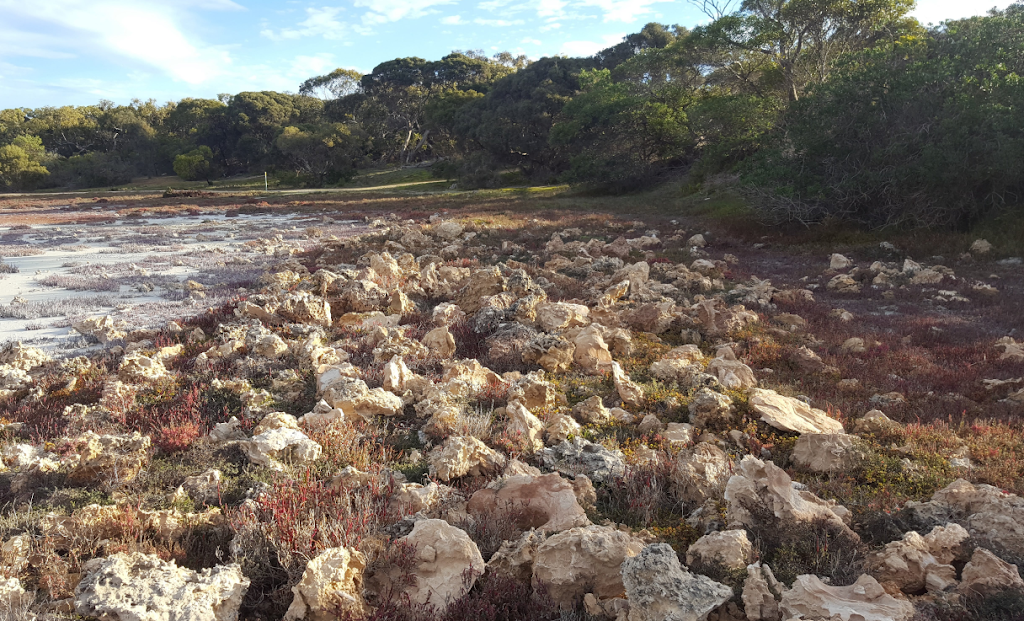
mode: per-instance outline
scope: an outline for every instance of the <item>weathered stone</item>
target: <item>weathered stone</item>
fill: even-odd
[[[868,561],[869,573],[883,583],[888,582],[896,585],[905,593],[916,594],[925,591],[938,593],[956,584],[956,570],[952,565],[940,563],[932,554],[925,538],[916,532],[910,530],[902,539],[888,543],[885,548],[871,555]]]
[[[1003,352],[1000,356],[999,361],[1020,362],[1024,362],[1024,343],[1017,343],[1014,338],[1008,336],[1000,338],[995,345],[1002,348]]]
[[[178,488],[176,495],[185,495],[198,503],[213,504],[219,500],[220,490],[220,483],[223,476],[220,470],[214,469],[209,469],[199,475],[189,476],[185,480]]]
[[[285,621],[331,621],[338,618],[338,613],[356,615],[363,614],[367,609],[362,593],[362,574],[366,567],[366,557],[358,550],[342,547],[326,549],[309,562],[299,583],[292,588],[294,598],[284,617]]]
[[[369,389],[364,381],[358,379],[344,378],[343,380],[331,384],[324,394],[324,400],[333,408],[341,410],[346,418],[359,417],[366,419],[379,415],[388,416],[393,416],[402,412],[405,404],[401,398],[381,388]]]
[[[273,412],[266,415],[252,430],[253,435],[258,435],[267,431],[284,428],[295,429],[299,428],[297,419],[293,416],[284,412]]]
[[[505,574],[525,583],[530,582],[533,571],[533,561],[539,546],[545,539],[544,533],[533,530],[525,531],[516,541],[505,541],[489,560],[487,566],[487,572]]]
[[[688,406],[689,418],[690,422],[698,427],[704,428],[712,424],[731,421],[733,417],[734,408],[730,397],[705,388],[698,392]]]
[[[620,398],[624,404],[639,407],[643,405],[645,400],[642,388],[630,379],[617,362],[612,362],[610,368],[613,384]]]
[[[751,368],[737,359],[736,355],[730,347],[723,347],[718,350],[715,358],[708,364],[708,372],[717,377],[722,386],[729,389],[738,390],[757,386],[757,381]]]
[[[753,548],[745,530],[737,529],[710,533],[703,536],[688,548],[686,555],[686,563],[691,566],[698,565],[716,565],[726,569],[738,570],[747,567],[753,556]]]
[[[121,379],[128,381],[140,382],[157,380],[167,376],[168,372],[164,365],[160,361],[144,355],[139,352],[133,352],[123,357],[118,369],[118,374]]]
[[[241,603],[250,581],[243,575],[238,565],[218,566],[198,573],[161,560],[155,555],[119,553],[109,557],[89,560],[82,567],[83,578],[75,590],[75,611],[81,615],[112,621],[236,621]]]
[[[685,449],[679,453],[671,475],[671,483],[680,499],[693,504],[702,504],[709,499],[717,499],[724,491],[732,470],[731,463],[725,452],[711,444],[702,442],[690,449]]]
[[[854,265],[853,261],[841,254],[836,253],[831,255],[829,268],[833,270],[844,270]]]
[[[535,416],[520,401],[516,400],[509,403],[506,407],[506,412],[509,418],[509,432],[520,434],[534,450],[541,450],[544,446],[543,438],[544,424]]]
[[[453,336],[446,326],[440,326],[428,332],[423,338],[422,342],[432,354],[440,358],[450,358],[456,353],[456,344]]]
[[[269,467],[280,470],[287,464],[303,464],[310,463],[319,458],[323,448],[299,430],[286,428],[277,428],[255,436],[250,441],[240,443],[240,447],[252,463]]]
[[[846,274],[839,274],[831,279],[825,287],[830,291],[838,293],[852,294],[861,292],[861,285],[857,280]]]
[[[596,424],[600,425],[609,422],[611,418],[609,410],[604,407],[602,400],[600,396],[595,395],[575,405],[572,412],[575,418],[584,423]]]
[[[958,590],[968,595],[981,596],[993,595],[1007,591],[1024,591],[1024,581],[1019,574],[1017,566],[1004,561],[988,550],[979,547],[974,552],[970,560],[964,568],[962,574],[962,582]]]
[[[535,322],[539,328],[547,332],[553,332],[574,327],[581,327],[589,324],[589,308],[583,305],[560,302],[555,303],[538,303],[535,308],[536,316]]]
[[[875,579],[865,573],[853,585],[846,587],[826,586],[818,577],[811,575],[798,576],[792,588],[782,594],[781,608],[785,619],[829,619],[835,621],[908,621],[914,614],[914,607],[909,601],[890,596]]]
[[[518,475],[497,480],[473,495],[468,503],[467,510],[471,515],[498,511],[507,513],[521,530],[534,529],[543,532],[555,532],[590,524],[585,512],[578,502],[573,485],[555,472],[540,476]]]
[[[703,372],[703,366],[681,359],[662,359],[652,363],[650,369],[653,376],[664,381],[674,381],[684,385],[689,385],[695,376]]]
[[[732,589],[705,576],[688,572],[680,564],[673,549],[666,543],[647,545],[638,555],[626,558],[621,565],[621,573],[629,604],[628,621],[704,621],[709,613],[731,599],[733,595]]]
[[[560,443],[579,433],[582,428],[580,424],[571,417],[563,414],[557,414],[551,417],[545,427],[545,432],[549,443]]]
[[[798,433],[832,433],[843,434],[844,430],[840,422],[829,417],[825,412],[811,407],[800,400],[780,395],[774,391],[763,389],[753,389],[750,394],[749,403],[754,412],[761,415],[761,420],[778,429]]]
[[[793,454],[794,462],[800,466],[816,472],[825,472],[844,471],[854,468],[862,462],[864,457],[864,452],[855,445],[855,436],[839,433],[804,433],[797,439]]]
[[[602,335],[602,327],[597,324],[593,324],[580,332],[574,340],[575,349],[573,356],[574,362],[584,371],[591,374],[606,372],[610,369],[612,358],[607,344]]]
[[[864,434],[870,433],[875,434],[894,430],[900,428],[900,425],[887,417],[884,413],[879,410],[871,410],[862,417],[854,421],[854,429],[857,433]]]
[[[562,338],[549,335],[540,335],[530,342],[522,353],[522,359],[525,363],[538,365],[548,372],[553,373],[562,373],[568,370],[573,362],[576,345]]]
[[[73,324],[73,328],[79,332],[86,335],[94,336],[102,345],[114,340],[126,338],[128,325],[124,320],[119,320],[109,316],[89,318]]]
[[[92,432],[86,432],[72,441],[79,456],[78,463],[68,474],[67,483],[74,486],[113,486],[133,479],[148,460],[148,453],[151,443],[149,436],[143,436],[136,432],[124,435],[98,435]]]
[[[397,541],[416,547],[414,565],[410,573],[414,578],[412,585],[395,585],[399,592],[404,593],[412,604],[423,606],[428,603],[437,610],[443,612],[449,604],[465,595],[485,569],[484,561],[476,545],[464,531],[438,519],[427,519],[416,522],[411,533]]]
[[[624,455],[619,450],[612,451],[598,444],[592,443],[577,435],[571,440],[566,440],[555,446],[547,448],[539,453],[542,463],[547,467],[570,476],[584,474],[594,481],[600,483],[612,477],[622,476],[625,471]]]
[[[0,349],[0,365],[24,371],[28,371],[42,365],[51,360],[50,356],[38,348],[23,345],[19,340],[8,344]]]
[[[538,546],[532,564],[532,581],[535,589],[543,584],[552,600],[564,609],[571,609],[588,591],[601,599],[625,596],[625,590],[620,569],[625,559],[637,555],[645,547],[642,541],[621,531],[606,526],[588,526],[574,528],[551,536]]]
[[[779,606],[778,599],[784,587],[776,580],[770,566],[758,562],[747,566],[747,577],[744,582],[742,597],[744,608],[748,621],[781,621],[781,612]]]
[[[496,473],[503,469],[507,461],[504,455],[495,451],[476,438],[469,436],[455,436],[447,439],[442,447],[437,449],[429,455],[430,475],[444,481],[449,481],[465,476],[483,476]]]
[[[468,315],[476,314],[485,304],[485,299],[503,292],[505,288],[505,281],[497,267],[477,269],[473,271],[467,283],[459,292],[454,301]]]

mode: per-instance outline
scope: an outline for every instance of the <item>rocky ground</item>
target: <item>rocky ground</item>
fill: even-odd
[[[75,329],[101,346],[90,356],[55,358],[35,347],[11,342],[1,350],[0,618],[137,620],[330,619],[397,621],[463,620],[941,620],[1020,619],[1024,605],[1024,424],[1024,276],[1017,248],[952,237],[826,244],[808,237],[667,216],[657,210],[563,209],[506,199],[477,205],[406,196],[332,206],[367,225],[365,234],[285,248],[247,294],[190,317],[146,328],[114,315],[76,321]],[[224,197],[199,208],[212,211],[236,208]]]

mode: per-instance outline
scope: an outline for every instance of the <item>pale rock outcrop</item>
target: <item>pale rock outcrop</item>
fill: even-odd
[[[88,318],[72,325],[75,330],[83,334],[92,336],[98,339],[101,344],[105,344],[113,340],[122,339],[126,337],[128,328],[128,324],[123,320],[115,319],[110,316]]]
[[[982,239],[978,239],[973,242],[968,251],[975,254],[986,254],[990,252],[994,246],[986,240]]]
[[[238,565],[219,566],[198,572],[176,566],[174,562],[164,562],[154,555],[120,553],[109,557],[89,560],[82,567],[82,579],[75,590],[75,611],[81,615],[100,618],[109,621],[236,621],[241,603],[250,581],[243,575]]]
[[[732,469],[732,464],[725,452],[711,444],[702,442],[690,449],[685,449],[678,454],[671,476],[671,484],[679,498],[692,504],[703,504],[706,500],[719,498],[727,486]]]
[[[610,367],[613,384],[620,398],[624,404],[639,407],[643,405],[645,400],[643,390],[639,385],[632,381],[617,362],[612,362]]]
[[[184,495],[198,503],[204,503],[211,504],[217,501],[220,493],[220,485],[223,475],[221,471],[217,469],[210,469],[198,475],[186,477],[184,481],[177,489],[175,495],[180,496]]]
[[[699,323],[704,333],[711,336],[726,334],[741,329],[749,324],[759,322],[758,314],[747,310],[741,303],[727,308],[720,309],[720,301],[716,306],[716,299],[707,299],[695,305]]]
[[[501,573],[512,577],[521,582],[527,583],[531,580],[533,569],[533,561],[539,546],[546,538],[545,534],[536,530],[525,531],[516,541],[504,541],[499,549],[492,555],[487,564],[487,573]]]
[[[252,430],[253,435],[258,435],[271,430],[284,428],[295,429],[299,429],[298,421],[295,417],[285,412],[272,412],[264,416],[261,420]]]
[[[120,378],[126,381],[131,381],[140,382],[157,380],[167,376],[168,372],[164,365],[158,360],[144,355],[139,352],[132,352],[123,357],[118,369],[118,374]]]
[[[658,379],[669,382],[674,381],[684,385],[689,385],[695,377],[703,372],[703,367],[699,364],[683,359],[674,359],[667,358],[653,362],[650,367],[651,374]]]
[[[544,449],[544,424],[535,416],[529,410],[520,400],[513,400],[506,407],[506,412],[509,418],[509,431],[520,434],[534,450]]]
[[[365,382],[360,379],[343,378],[330,384],[323,394],[324,401],[328,403],[331,407],[342,411],[345,418],[360,417],[367,419],[377,415],[393,416],[402,412],[405,404],[402,398],[382,388],[369,389]]]
[[[707,369],[708,373],[715,375],[724,388],[738,390],[757,386],[757,381],[752,369],[737,358],[731,347],[723,347],[718,350],[715,358],[710,362]]]
[[[800,400],[780,395],[775,391],[764,389],[753,389],[750,394],[749,403],[754,412],[760,415],[762,421],[777,429],[798,433],[829,433],[840,434],[845,433],[842,424],[838,421],[829,417],[825,412],[811,407]]]
[[[284,621],[332,621],[337,618],[338,612],[356,615],[362,614],[368,609],[362,595],[362,574],[366,567],[366,557],[358,550],[342,547],[326,549],[309,562],[299,583],[292,588],[294,598],[284,617]]]
[[[1024,555],[1024,498],[1008,493],[989,485],[982,484],[974,485],[961,478],[933,494],[931,501],[924,502],[909,501],[905,506],[905,510],[920,522],[944,524],[954,520],[962,522],[972,536],[996,543],[1018,557]]]
[[[609,370],[612,359],[608,346],[603,337],[603,331],[601,325],[593,324],[580,331],[573,342],[575,346],[573,357],[574,362],[587,373],[594,374],[605,372]]]
[[[622,476],[625,471],[624,455],[618,450],[610,450],[599,444],[590,442],[579,436],[575,436],[572,440],[566,440],[555,446],[546,448],[538,453],[543,465],[569,476],[584,474],[594,481],[600,483],[610,478]]]
[[[535,322],[539,328],[547,332],[554,332],[570,328],[586,326],[590,323],[589,316],[589,308],[583,305],[560,302],[554,303],[540,303],[535,306],[536,318]]]
[[[677,316],[675,305],[670,302],[644,304],[640,306],[627,316],[626,320],[629,326],[639,331],[662,335],[670,329]]]
[[[515,385],[510,388],[509,399],[519,399],[530,411],[553,406],[557,392],[553,384],[545,380],[543,371],[535,371],[525,376]]]
[[[239,444],[241,449],[252,463],[269,467],[278,470],[284,469],[285,464],[302,464],[311,463],[320,457],[322,447],[299,430],[287,428],[277,428],[255,436],[250,440]]]
[[[33,616],[20,617],[16,615],[23,612],[28,615],[27,607],[33,603],[34,599],[34,595],[26,592],[23,587],[20,581],[17,577],[11,577],[4,580],[0,580],[0,613],[10,619],[33,619]]]
[[[20,341],[9,343],[0,350],[0,365],[25,371],[28,371],[44,364],[52,359],[50,356],[38,348],[23,345]]]
[[[733,419],[734,406],[730,397],[703,387],[694,397],[688,406],[689,418],[690,422],[700,428],[704,428],[714,423],[727,422]]]
[[[751,562],[753,555],[753,548],[745,530],[741,529],[736,529],[710,533],[703,536],[688,548],[686,555],[686,563],[691,566],[696,564],[705,565],[715,565],[728,569],[743,569]]]
[[[747,574],[742,591],[742,600],[748,621],[781,621],[781,613],[778,600],[785,587],[776,580],[770,566],[758,562],[747,566]]]
[[[644,541],[610,527],[593,525],[570,529],[551,536],[537,547],[532,564],[532,582],[535,589],[543,584],[552,600],[564,609],[570,609],[587,593],[592,593],[599,599],[622,597],[626,593],[621,572],[623,561],[640,553],[644,547]]]
[[[584,423],[596,424],[600,425],[611,421],[611,415],[608,409],[604,406],[600,396],[594,395],[577,404],[572,411],[573,416],[578,420]]]
[[[252,353],[257,356],[270,359],[276,359],[288,352],[288,344],[279,336],[275,334],[268,334],[258,339],[251,349]]]
[[[861,285],[857,280],[846,274],[839,274],[834,277],[827,283],[826,288],[830,291],[840,293],[852,294],[861,292]]]
[[[450,220],[446,220],[433,226],[431,232],[436,236],[444,240],[450,241],[460,236],[464,232],[464,227],[456,221]]]
[[[67,480],[68,484],[78,486],[103,485],[114,485],[132,480],[147,462],[151,441],[149,436],[142,436],[138,432],[122,435],[99,435],[89,431],[74,439],[73,444],[78,457],[77,463],[68,474]]]
[[[691,573],[681,566],[673,549],[666,543],[647,545],[638,555],[624,559],[621,568],[621,575],[629,603],[628,621],[704,621],[709,613],[731,599],[733,595],[732,589],[705,576]]]
[[[473,315],[486,305],[485,300],[506,290],[505,281],[498,267],[477,269],[473,271],[464,287],[460,290],[453,301],[468,315]]]
[[[580,432],[582,426],[571,417],[563,414],[557,414],[551,417],[545,427],[545,432],[548,442],[557,444],[567,440],[570,436],[574,436]]]
[[[293,292],[282,297],[280,307],[276,310],[277,314],[292,322],[322,326],[328,329],[332,324],[331,306],[328,301],[320,297],[307,292]]]
[[[792,588],[782,594],[781,608],[784,616],[788,621],[805,619],[810,620],[828,619],[834,621],[907,621],[914,615],[914,607],[909,601],[890,596],[875,579],[865,573],[853,585],[845,587],[826,586],[818,577],[811,575],[798,576]]]
[[[867,349],[866,344],[864,339],[859,337],[852,337],[845,340],[840,349],[846,353],[864,353]]]
[[[748,455],[742,459],[735,474],[729,478],[724,494],[727,504],[727,522],[731,528],[754,525],[754,518],[748,510],[759,506],[785,522],[807,522],[817,520],[827,521],[844,530],[849,537],[858,537],[845,525],[850,516],[848,509],[831,501],[825,501],[808,491],[803,490],[791,480],[787,473],[770,461],[765,462]]]
[[[815,472],[823,472],[844,471],[854,468],[862,462],[865,455],[855,444],[855,436],[839,433],[804,433],[797,439],[793,454],[793,459],[796,464]]]
[[[1000,356],[1000,361],[1019,362],[1024,362],[1024,343],[1017,343],[1013,337],[1005,336],[996,341],[996,346],[1000,347],[1004,350]]]
[[[410,388],[409,383],[416,376],[409,368],[402,357],[396,355],[387,363],[384,369],[383,388],[395,394],[400,395]]]
[[[890,419],[881,411],[876,409],[868,412],[862,417],[854,421],[854,429],[857,433],[864,434],[870,433],[876,434],[897,429],[901,426]]]
[[[829,268],[833,270],[841,270],[849,268],[853,265],[853,261],[841,254],[836,253],[831,255]]]
[[[413,515],[420,512],[430,510],[444,497],[450,496],[454,489],[447,486],[442,486],[430,481],[427,485],[412,483],[404,483],[399,485],[389,501],[389,509],[398,515]]]
[[[969,539],[970,535],[962,526],[956,523],[950,523],[943,526],[935,526],[931,532],[924,536],[924,541],[929,551],[936,559],[938,563],[950,565],[955,561],[968,561],[967,548],[964,543]]]
[[[672,444],[689,444],[693,441],[694,427],[687,423],[668,423],[662,434],[664,438]]]
[[[243,441],[247,439],[245,432],[241,428],[241,423],[237,417],[232,416],[227,422],[215,424],[207,437],[216,444],[221,444],[230,442]]]
[[[585,511],[579,504],[573,484],[555,472],[540,476],[517,475],[497,480],[477,492],[470,498],[467,508],[470,515],[499,511],[508,513],[521,530],[534,529],[543,532],[555,532],[590,524]]]
[[[789,357],[789,361],[800,371],[807,374],[812,374],[821,372],[829,369],[821,358],[817,353],[805,346],[802,346],[793,352]]]
[[[879,581],[893,583],[906,593],[916,594],[926,590],[932,593],[938,593],[956,584],[956,570],[952,565],[940,563],[931,552],[925,538],[915,531],[909,531],[902,539],[888,543],[883,549],[871,555],[868,560],[868,572]]]
[[[413,604],[422,605],[428,603],[439,611],[444,611],[450,603],[465,595],[485,569],[484,561],[476,545],[463,530],[450,525],[445,520],[425,519],[416,522],[411,532],[397,541],[416,547],[416,551],[412,570],[413,584],[398,587]]]
[[[991,595],[1007,591],[1024,591],[1024,582],[1019,574],[1017,566],[1004,561],[988,550],[979,548],[974,551],[970,561],[965,566],[962,573],[962,582],[958,590],[968,595],[981,596]]]
[[[456,353],[456,344],[453,336],[446,326],[440,326],[431,330],[424,335],[422,342],[432,354],[440,358],[450,358]]]
[[[529,342],[521,355],[523,362],[530,364],[537,364],[549,373],[564,373],[572,366],[576,348],[575,344],[561,337],[550,335],[539,335]]]
[[[444,481],[449,481],[465,476],[483,476],[496,473],[503,469],[507,461],[505,456],[489,447],[481,441],[471,436],[454,436],[447,439],[442,447],[436,449],[428,456],[430,475]]]

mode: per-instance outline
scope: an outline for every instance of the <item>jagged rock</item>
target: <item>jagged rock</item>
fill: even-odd
[[[810,374],[822,372],[827,369],[826,365],[819,355],[804,345],[793,352],[789,359],[797,369],[804,373]]]
[[[476,438],[469,436],[455,436],[447,439],[442,448],[435,449],[428,458],[431,476],[444,481],[449,481],[465,476],[483,476],[496,473],[503,469],[507,461],[504,455],[495,451]]]
[[[854,421],[854,429],[857,433],[864,434],[876,434],[900,428],[901,426],[887,417],[884,413],[879,410],[871,410],[862,417]]]
[[[955,561],[968,561],[965,543],[970,537],[969,533],[961,526],[955,523],[951,523],[944,526],[935,526],[930,533],[924,536],[924,541],[929,551],[940,564],[951,564]]]
[[[811,575],[798,576],[792,588],[782,594],[781,608],[786,619],[806,619],[811,620],[826,619],[842,621],[908,621],[914,614],[913,604],[904,599],[898,599],[886,593],[882,586],[871,576],[864,574],[853,585],[846,587],[826,586],[818,577]]]
[[[999,361],[1020,362],[1024,362],[1024,343],[1017,343],[1014,338],[1008,336],[1000,338],[996,343],[996,346],[1003,348],[1003,352],[1000,356]]]
[[[581,422],[600,425],[608,422],[612,419],[609,410],[604,407],[602,400],[600,396],[595,395],[575,405],[572,411],[574,417]]]
[[[509,432],[521,434],[534,450],[543,449],[544,445],[543,439],[544,429],[543,423],[535,416],[520,401],[516,400],[509,403],[506,407],[506,412],[509,418]]]
[[[664,438],[672,444],[689,444],[693,441],[694,429],[692,425],[685,423],[668,423],[662,434]]]
[[[533,561],[538,548],[545,539],[545,534],[536,530],[525,531],[516,541],[505,541],[489,560],[487,566],[488,573],[500,573],[508,575],[521,582],[529,582],[533,572]]]
[[[703,369],[701,365],[681,359],[662,359],[652,363],[650,369],[653,376],[664,381],[675,381],[682,385],[690,385],[694,377],[702,373]]]
[[[909,531],[902,539],[888,543],[885,548],[871,555],[868,560],[869,573],[882,582],[889,582],[898,586],[903,592],[914,594],[924,592],[938,593],[956,584],[956,570],[952,565],[940,563],[931,552],[927,540],[915,531]]]
[[[105,344],[113,340],[124,339],[127,334],[128,325],[126,321],[114,319],[110,316],[88,318],[72,325],[73,328],[80,333],[93,336],[98,339],[101,344]]]
[[[276,359],[288,352],[288,344],[279,336],[275,334],[269,334],[258,339],[252,349],[252,355],[270,359]]]
[[[415,547],[416,551],[411,574],[415,579],[408,585],[395,584],[396,591],[408,597],[411,603],[421,606],[428,603],[442,613],[449,604],[465,595],[485,569],[484,561],[476,545],[464,531],[438,519],[424,519],[416,522],[411,533],[397,541]]]
[[[0,580],[0,613],[13,620],[23,618],[16,615],[23,612],[27,614],[26,608],[33,603],[35,598],[33,594],[26,593],[20,581],[17,577],[11,577],[4,580]],[[35,617],[23,617],[26,619],[32,619]]]
[[[387,290],[373,282],[365,279],[359,279],[348,282],[343,286],[340,298],[341,311],[349,312],[362,313],[378,311],[387,305],[389,296]]]
[[[362,596],[362,574],[366,567],[366,557],[358,550],[342,547],[326,549],[309,562],[299,583],[292,588],[294,598],[284,617],[285,621],[331,621],[338,618],[338,613],[356,615],[363,614],[367,608]]]
[[[718,350],[715,358],[708,365],[708,373],[716,376],[722,386],[729,389],[738,390],[757,386],[757,381],[751,368],[737,359],[736,355],[730,347],[723,347]]]
[[[992,250],[993,246],[987,240],[979,239],[974,241],[970,247],[969,252],[976,254],[987,254]]]
[[[731,462],[725,452],[711,444],[702,442],[690,449],[685,449],[678,454],[671,476],[671,483],[680,499],[693,504],[703,504],[706,500],[718,498],[726,488],[732,469]]]
[[[732,421],[734,409],[731,398],[720,393],[704,388],[698,392],[688,406],[689,418],[690,422],[698,427],[704,428],[711,424]]]
[[[0,351],[0,365],[5,366],[23,371],[28,371],[44,364],[52,359],[49,355],[37,348],[23,345],[20,341],[7,344]]]
[[[866,352],[866,345],[864,339],[859,337],[851,337],[845,341],[841,347],[841,351],[848,353],[862,353]]]
[[[725,334],[741,329],[747,325],[759,321],[757,314],[747,310],[741,303],[720,311],[714,299],[708,299],[697,304],[698,319],[703,332],[710,336]]]
[[[232,416],[230,420],[224,423],[215,424],[209,435],[210,440],[216,444],[220,444],[237,441],[243,441],[248,438],[241,429],[241,423],[236,417]]]
[[[277,314],[292,322],[322,326],[328,329],[332,324],[331,306],[328,301],[318,296],[305,292],[295,292],[288,294],[282,298],[280,307],[276,310]]]
[[[706,246],[707,242],[702,234],[695,234],[687,240],[686,245],[692,247],[702,248]]]
[[[688,565],[715,565],[728,569],[743,569],[749,564],[753,556],[753,548],[745,530],[736,529],[710,533],[703,536],[688,548],[686,555],[686,561]]]
[[[843,434],[844,430],[840,422],[829,417],[825,412],[811,407],[800,400],[780,395],[775,391],[763,389],[753,389],[750,394],[749,403],[754,412],[761,415],[761,420],[778,429],[798,433],[832,433]]]
[[[1024,556],[1024,498],[1004,492],[990,485],[974,485],[962,479],[958,479],[946,487],[936,492],[928,502],[909,501],[905,510],[919,522],[945,524],[953,520],[962,521],[972,536],[994,543],[1018,557]]]
[[[592,324],[580,332],[573,341],[575,346],[573,357],[574,362],[586,372],[592,374],[602,373],[609,371],[612,358],[607,344],[604,339],[602,325]]]
[[[238,445],[252,463],[269,467],[279,470],[283,468],[285,464],[302,464],[311,463],[320,457],[322,447],[299,430],[287,428],[278,428],[257,435],[247,442],[243,442]]]
[[[75,611],[81,615],[112,621],[237,621],[240,604],[250,582],[242,573],[238,565],[219,566],[199,572],[177,567],[174,562],[164,562],[154,555],[120,553],[109,557],[90,560],[82,565],[83,578],[75,590]]]
[[[734,597],[732,589],[705,576],[688,572],[680,564],[673,549],[668,544],[660,543],[647,546],[637,555],[624,560],[621,567],[621,575],[629,603],[628,621],[704,621],[709,613]]]
[[[98,435],[90,431],[74,439],[73,444],[79,457],[77,464],[68,474],[67,483],[74,486],[114,485],[133,480],[148,460],[148,453],[151,443],[149,436],[142,436],[138,432],[122,435]]]
[[[188,476],[185,480],[178,488],[175,495],[178,496],[184,495],[198,503],[212,504],[218,501],[220,493],[220,483],[223,476],[222,472],[217,469],[209,469],[200,475]]]
[[[405,483],[400,485],[389,501],[390,510],[399,515],[413,515],[417,513],[430,510],[444,497],[449,497],[454,489],[447,486],[443,486],[431,482],[425,485],[413,483]]]
[[[593,525],[570,529],[551,536],[538,546],[532,562],[532,582],[535,589],[543,584],[552,600],[564,609],[571,609],[585,593],[589,592],[601,599],[625,596],[625,589],[620,569],[624,560],[640,553],[644,546],[643,541],[610,527]]]
[[[643,304],[627,316],[627,324],[638,331],[656,334],[663,334],[669,330],[676,318],[675,305],[671,302]]]
[[[545,430],[549,443],[560,443],[579,433],[582,428],[572,417],[561,414],[557,414],[548,420]]]
[[[613,384],[620,398],[624,404],[639,407],[643,405],[645,400],[642,388],[630,379],[617,362],[612,362],[610,367]]]
[[[651,434],[660,432],[664,429],[664,425],[655,414],[647,414],[637,426],[637,431],[638,431],[644,434]]]
[[[589,317],[589,308],[583,305],[560,302],[555,303],[538,303],[535,308],[536,316],[535,322],[539,328],[547,332],[553,332],[570,328],[586,326],[590,323]]]
[[[497,511],[507,512],[521,530],[534,529],[543,532],[555,532],[590,524],[585,512],[578,502],[573,485],[555,472],[540,476],[518,475],[500,479],[473,494],[467,506],[470,515]]]
[[[295,417],[284,412],[273,412],[266,415],[252,430],[253,435],[258,435],[271,430],[284,428],[295,429],[299,428],[298,422]]]
[[[834,277],[827,283],[826,287],[829,291],[833,291],[837,293],[844,293],[851,294],[861,292],[861,285],[857,280],[846,274],[839,274]]]
[[[510,392],[510,399],[518,397],[529,410],[535,410],[550,407],[554,404],[557,391],[552,383],[544,380],[542,370],[526,375]]]
[[[133,352],[123,357],[118,369],[118,374],[123,380],[140,382],[145,381],[152,381],[160,379],[168,375],[168,371],[160,361],[144,355],[138,352]]]
[[[778,601],[784,587],[775,578],[770,566],[758,562],[747,566],[747,577],[744,582],[742,597],[744,608],[748,621],[781,621],[781,613]]]
[[[462,234],[464,230],[464,227],[456,221],[448,220],[435,225],[432,229],[432,232],[438,237],[445,240],[453,240]]]
[[[749,510],[759,506],[785,522],[809,522],[817,520],[829,522],[843,530],[850,538],[858,538],[846,525],[850,512],[844,507],[833,502],[823,500],[810,492],[799,489],[786,472],[770,461],[765,462],[748,455],[742,459],[735,474],[729,478],[724,495],[727,504],[727,521],[730,528],[755,526],[754,519]]]
[[[853,266],[853,261],[841,254],[836,253],[831,255],[829,268],[833,270],[842,270]]]
[[[552,373],[562,373],[568,370],[572,365],[576,348],[575,344],[560,337],[549,335],[539,335],[528,343],[526,348],[522,353],[522,361],[528,364],[536,364],[540,366],[546,371]]]
[[[599,444],[592,443],[577,435],[571,440],[566,440],[553,447],[546,448],[538,454],[543,465],[569,476],[584,474],[594,481],[600,483],[612,477],[622,476],[625,471],[624,455],[619,450],[612,451]]]
[[[422,342],[432,354],[440,358],[450,358],[456,353],[456,344],[453,336],[446,326],[440,326],[430,331],[423,337]]]
[[[369,389],[364,381],[359,379],[344,378],[331,384],[324,392],[324,401],[332,407],[342,411],[345,418],[360,417],[367,419],[380,415],[387,416],[393,416],[402,412],[404,408],[404,402],[400,397],[381,388]]]
[[[505,290],[505,281],[498,267],[477,269],[473,272],[465,286],[460,290],[454,301],[467,315],[472,315],[485,306],[485,300],[490,297],[501,293]]]
[[[1024,581],[1019,574],[1017,566],[1004,561],[988,550],[978,547],[974,552],[970,560],[963,569],[962,580],[959,590],[966,594],[976,596],[984,596],[997,594],[1008,590],[1017,591],[1024,591]]]
[[[840,433],[804,433],[797,439],[793,454],[794,463],[802,467],[817,472],[825,472],[844,471],[854,468],[863,461],[864,453],[855,445],[854,436]]]

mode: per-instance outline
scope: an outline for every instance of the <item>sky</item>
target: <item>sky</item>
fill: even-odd
[[[0,108],[96,104],[101,98],[125,105],[135,98],[162,103],[188,97],[214,98],[219,94],[258,90],[296,91],[303,80],[342,67],[368,72],[379,62],[409,55],[435,60],[454,50],[508,51],[534,58],[554,55],[585,56],[616,43],[650,21],[693,27],[707,18],[687,0],[331,0],[309,1],[227,0],[0,0]],[[925,24],[982,14],[993,6],[1006,7],[1010,0],[919,0],[914,15]]]

